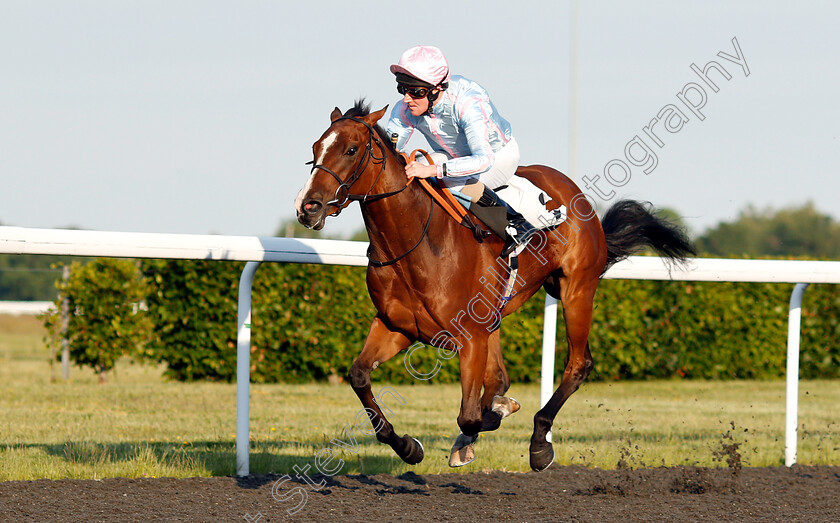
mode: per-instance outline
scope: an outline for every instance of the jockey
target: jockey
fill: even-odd
[[[416,46],[404,52],[398,64],[391,65],[390,70],[396,77],[397,91],[404,96],[393,108],[387,128],[388,134],[394,138],[397,149],[402,149],[415,128],[422,133],[434,151],[432,155],[435,165],[413,162],[406,167],[406,176],[421,178],[436,177],[441,185],[464,195],[474,205],[468,205],[471,211],[506,242],[501,256],[506,257],[519,246],[526,244],[537,230],[522,215],[504,202],[491,188],[498,189],[506,185],[516,171],[520,156],[517,143],[512,134],[510,125],[498,112],[482,86],[462,76],[451,76],[446,58],[438,48],[429,46]]]

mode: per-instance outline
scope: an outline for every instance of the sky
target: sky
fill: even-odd
[[[599,177],[587,192],[602,210],[622,196],[677,210],[694,234],[734,218],[747,206],[779,208],[813,202],[820,211],[840,218],[840,30],[840,4],[835,2],[725,1],[580,1],[574,17],[571,0],[397,3],[384,1],[79,1],[1,0],[0,19],[0,224],[30,227],[68,227],[114,231],[271,236],[294,217],[293,200],[308,177],[313,144],[327,128],[333,107],[346,109],[363,96],[377,109],[399,100],[389,68],[409,46],[438,45],[448,57],[452,71],[481,83],[514,130],[525,164],[547,164],[573,176],[582,187]],[[328,222],[324,233],[345,238],[363,227],[357,204]],[[576,89],[572,90],[572,20],[577,24]],[[717,93],[691,69],[702,69],[713,60],[721,69],[706,71]]]

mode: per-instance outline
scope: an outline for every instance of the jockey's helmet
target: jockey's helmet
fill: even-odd
[[[391,73],[398,75],[398,79],[403,75],[407,75],[427,83],[429,87],[436,87],[449,82],[450,74],[448,62],[439,48],[431,46],[416,46],[404,51],[398,63],[390,66]]]

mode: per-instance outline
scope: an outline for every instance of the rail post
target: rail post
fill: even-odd
[[[63,272],[62,276],[65,289],[62,293],[61,312],[61,330],[62,334],[61,339],[61,359],[62,377],[65,381],[69,380],[70,359],[69,354],[69,343],[67,334],[69,327],[69,301],[66,295],[66,285],[68,284],[70,276],[70,267],[66,264],[63,268]]]
[[[236,377],[237,405],[236,428],[236,475],[245,476],[249,475],[249,424],[250,414],[249,403],[250,369],[251,310],[251,303],[252,287],[254,276],[262,262],[247,262],[240,277],[240,282],[238,294],[238,303]]]
[[[801,317],[801,306],[804,294],[809,284],[798,283],[794,287],[790,300],[787,345],[786,380],[785,438],[785,465],[789,467],[796,463],[797,455],[798,417],[798,385]]]

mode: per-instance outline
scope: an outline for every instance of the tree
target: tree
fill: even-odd
[[[289,219],[282,221],[274,235],[277,237],[298,238],[323,238],[321,231],[306,228],[295,219]]]
[[[366,228],[361,228],[352,234],[349,239],[352,241],[357,241],[370,242],[369,237]]]
[[[54,284],[57,275],[62,271],[54,268],[55,264],[63,262],[69,262],[71,258],[58,256],[6,254],[0,256],[0,301],[44,301],[56,299],[56,290]]]
[[[331,239],[342,239],[341,236],[311,229],[306,228],[295,219],[290,219],[282,221],[274,235],[275,237],[298,238]],[[367,232],[365,228],[361,228],[352,234],[349,239],[353,241],[368,241]]]
[[[666,220],[672,224],[686,231],[690,230],[685,222],[684,218],[674,209],[667,207],[663,207],[655,210],[657,217],[662,218]]]
[[[737,219],[730,223],[722,223],[707,231],[696,240],[699,251],[718,256],[738,255],[759,256],[806,256],[818,258],[840,258],[840,225],[830,216],[819,212],[811,201],[802,206],[784,208],[777,211],[770,209],[759,210],[751,206],[740,212]]]
[[[70,278],[57,282],[59,296],[55,301],[56,307],[44,317],[49,339],[58,339],[62,337],[67,340],[71,359],[79,366],[89,366],[98,373],[100,383],[106,382],[106,374],[121,356],[136,354],[149,340],[152,330],[152,326],[147,314],[139,307],[150,291],[149,283],[132,261],[106,258],[98,258],[84,265],[75,262],[70,266]],[[68,302],[70,314],[67,320],[67,329],[63,332],[61,317],[61,304],[65,298]]]
[[[50,301],[56,298],[55,278],[61,273],[61,269],[55,266],[68,264],[74,261],[86,261],[91,258],[51,255],[11,254],[0,254],[0,301]],[[63,229],[78,230],[78,227],[70,226]]]

